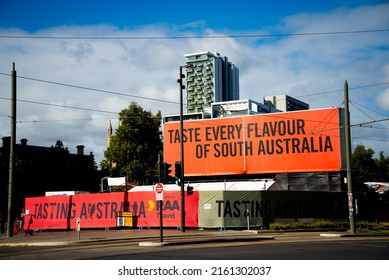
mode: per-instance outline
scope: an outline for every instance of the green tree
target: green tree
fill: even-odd
[[[380,158],[375,159],[375,163],[377,168],[377,181],[384,182],[389,182],[389,157],[385,157],[383,151],[381,151],[379,157]]]
[[[110,145],[104,153],[105,159],[100,164],[102,168],[107,169],[110,176],[126,176],[128,182],[136,182],[140,184],[147,184],[155,182],[158,176],[158,154],[162,151],[161,129],[160,131],[161,121],[161,115],[160,111],[154,116],[150,111],[146,111],[136,103],[132,102],[128,108],[123,110],[119,114],[119,126],[111,140]]]
[[[376,163],[373,157],[374,151],[370,148],[366,149],[364,145],[358,144],[354,150],[352,154],[352,173],[357,182],[361,182],[376,181],[377,179],[377,172]]]

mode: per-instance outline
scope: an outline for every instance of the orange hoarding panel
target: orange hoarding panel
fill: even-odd
[[[145,226],[154,227],[158,227],[160,222],[159,214],[160,212],[159,205],[155,199],[155,192],[114,192],[112,193],[90,194],[85,194],[66,196],[33,197],[25,199],[25,209],[28,214],[25,217],[25,229],[74,229],[76,226],[76,220],[79,218],[81,222],[81,228],[111,228],[116,227],[116,219],[119,212],[132,212],[135,223],[134,226],[141,227]],[[165,191],[163,203],[163,225],[167,227],[179,227],[181,214],[180,195],[180,191]],[[185,221],[188,227],[198,227],[198,192],[195,192],[190,196],[185,195],[186,214]]]
[[[226,174],[257,174],[289,172],[341,171],[341,153],[339,115],[339,108],[313,110],[226,118],[208,119],[184,122],[184,152],[185,176],[221,175]],[[180,159],[180,139],[179,122],[164,123],[164,151],[165,161],[172,164]]]

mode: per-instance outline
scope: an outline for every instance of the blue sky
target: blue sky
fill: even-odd
[[[261,101],[266,95],[288,94],[310,104],[311,109],[341,106],[343,99],[343,84],[346,79],[350,86],[351,120],[355,124],[384,119],[389,115],[389,1],[258,1],[252,0],[230,1],[198,1],[194,3],[182,1],[34,1],[0,0],[0,138],[10,134],[9,121],[10,107],[8,98],[10,90],[9,74],[15,61],[18,75],[26,78],[18,80],[18,99],[18,119],[17,139],[28,138],[31,145],[52,146],[59,138],[74,153],[77,145],[82,144],[95,154],[97,163],[102,160],[107,141],[106,132],[109,120],[117,128],[117,113],[134,101],[155,114],[160,109],[163,115],[179,113],[176,81],[179,65],[184,64],[184,54],[204,51],[217,52],[229,58],[240,70],[240,98]],[[362,144],[375,150],[377,155],[382,150],[389,157],[389,121],[380,121],[367,127],[353,127],[353,145]],[[302,34],[341,32],[370,31],[341,34],[304,35]],[[253,34],[272,36],[249,38],[237,36]],[[37,81],[42,80],[77,86],[72,87]],[[78,39],[52,39],[60,36],[84,38]],[[98,40],[85,37],[107,37],[112,39]],[[275,36],[278,34],[301,34],[298,36]],[[132,39],[147,36],[159,38]],[[223,36],[218,39],[210,39],[209,36]],[[180,39],[168,39],[172,36],[184,37]],[[98,90],[82,90],[79,86]],[[41,36],[48,38],[19,38]],[[73,107],[92,109],[81,110]]]
[[[287,0],[265,1],[258,0],[226,1],[208,1],[200,0],[195,2],[174,0],[166,1],[143,1],[125,0],[119,1],[115,0],[109,1],[73,0],[62,1],[44,0],[31,1],[27,0],[1,0],[0,19],[1,25],[5,27],[18,27],[31,32],[50,27],[69,25],[80,25],[111,24],[121,28],[128,28],[158,23],[165,23],[175,25],[183,25],[201,20],[207,28],[241,30],[257,30],[269,26],[279,24],[284,17],[299,13],[320,13],[327,12],[340,8],[353,8],[363,5],[381,4],[387,1],[345,0],[340,0],[317,1],[307,0],[291,1]]]

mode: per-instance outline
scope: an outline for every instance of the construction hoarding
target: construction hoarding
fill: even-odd
[[[348,211],[347,206],[347,194],[338,192],[276,191],[266,191],[244,190],[238,191],[208,190],[206,191],[194,191],[192,196],[185,195],[185,221],[187,227],[196,228],[243,228],[248,226],[255,227],[267,226],[269,222],[275,219],[290,219],[309,218],[338,219],[347,218]],[[133,213],[133,227],[159,227],[159,207],[155,199],[155,191],[141,191],[137,192],[123,192],[99,194],[85,194],[66,196],[57,196],[26,198],[25,207],[26,212],[25,219],[25,229],[35,230],[50,229],[75,229],[79,218],[81,228],[116,228],[118,212],[124,212],[128,211]],[[180,227],[181,208],[179,191],[164,191],[163,212],[163,226],[168,227]]]
[[[340,113],[338,108],[301,111],[224,118],[184,121],[184,152],[185,176],[225,175],[230,174],[257,174],[295,172],[318,172],[322,171],[333,172],[340,171],[342,167],[340,123]],[[164,151],[165,161],[174,165],[175,161],[180,161],[180,133],[179,122],[169,122],[164,124]]]

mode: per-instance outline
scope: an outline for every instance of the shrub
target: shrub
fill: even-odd
[[[328,221],[322,220],[324,221],[317,221],[311,224],[297,222],[291,223],[270,223],[270,230],[305,230],[310,229],[308,230],[327,229],[349,229],[350,227],[349,221]],[[389,231],[389,222],[375,223],[370,222],[366,221],[357,221],[356,224],[356,229],[364,231],[368,230],[375,231]]]

